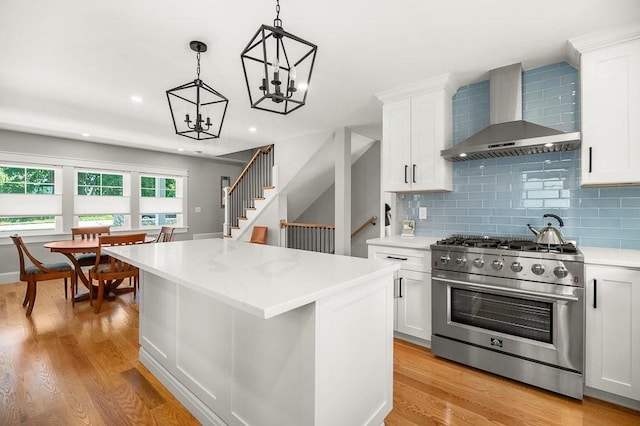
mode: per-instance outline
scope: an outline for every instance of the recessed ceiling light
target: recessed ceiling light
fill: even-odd
[[[255,132],[257,131],[256,127],[250,127],[248,130],[251,132]]]
[[[461,152],[460,157],[465,157],[468,155],[466,153],[462,153]]]
[[[131,96],[130,100],[135,103],[142,103],[143,101],[143,99],[139,96],[134,95],[132,96]]]
[[[87,138],[90,137],[90,134],[85,132],[85,133],[80,134],[82,135],[82,136]]]
[[[184,150],[184,148],[178,148],[179,153],[180,152],[183,152]]]
[[[552,147],[553,145],[553,143],[547,143],[543,146],[548,147]]]

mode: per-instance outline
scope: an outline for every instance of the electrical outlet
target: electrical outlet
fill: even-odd
[[[426,219],[427,217],[427,207],[419,207],[419,219],[422,220]]]
[[[201,213],[201,207],[195,207],[195,213]]]

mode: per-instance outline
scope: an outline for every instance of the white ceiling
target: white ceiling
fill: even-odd
[[[348,126],[367,136],[379,138],[381,123],[381,105],[374,94],[449,72],[462,84],[484,79],[490,69],[521,61],[525,69],[564,60],[567,40],[574,37],[640,23],[640,0],[392,0],[281,0],[281,17],[284,29],[319,46],[306,106],[286,116],[250,109],[239,54],[261,24],[272,25],[275,14],[275,0],[216,1],[212,0],[0,0],[0,128],[39,133],[178,153],[177,148],[185,148],[184,154],[202,151],[205,156],[223,155],[287,138]],[[206,42],[210,50],[202,55],[201,78],[230,99],[221,138],[200,142],[175,135],[164,91],[195,79],[195,53],[187,46],[192,39]],[[129,101],[132,94],[144,98],[140,104]],[[254,134],[247,131],[252,125],[258,129]]]

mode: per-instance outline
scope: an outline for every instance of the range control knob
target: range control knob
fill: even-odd
[[[449,255],[444,255],[440,257],[440,261],[442,264],[446,264],[449,263],[450,259]]]
[[[568,275],[568,271],[566,267],[561,265],[554,268],[554,275],[559,278],[564,278]]]
[[[473,266],[477,268],[482,268],[484,265],[484,260],[480,258],[476,258],[473,262]]]
[[[521,263],[516,261],[511,263],[510,268],[513,272],[521,272],[523,269],[523,267]]]
[[[456,262],[458,266],[465,266],[467,262],[467,259],[463,257],[461,257],[456,259]]]
[[[491,265],[494,270],[498,271],[502,269],[504,265],[502,261],[498,260],[494,260]]]
[[[534,264],[533,266],[532,264],[531,270],[534,274],[538,275],[542,275],[545,271],[545,269],[543,265],[541,264]]]

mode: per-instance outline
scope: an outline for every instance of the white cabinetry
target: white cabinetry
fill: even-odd
[[[443,159],[440,155],[440,151],[449,147],[452,130],[452,97],[457,88],[451,76],[447,74],[421,83],[376,95],[383,103],[382,180],[383,191],[393,192],[412,191],[452,191],[452,163]]]
[[[401,268],[397,275],[394,294],[396,302],[395,306],[394,329],[401,333],[427,341],[431,341],[431,288],[430,251],[396,247],[369,245],[369,259],[382,259],[401,263]]]
[[[640,151],[640,31],[634,34],[599,40],[588,38],[572,40],[573,46],[580,54],[582,144],[581,148],[582,186],[590,186],[624,184],[640,184],[640,168],[638,164]]]
[[[586,361],[585,378],[586,386],[635,400],[640,401],[640,270],[609,266],[586,265]]]

